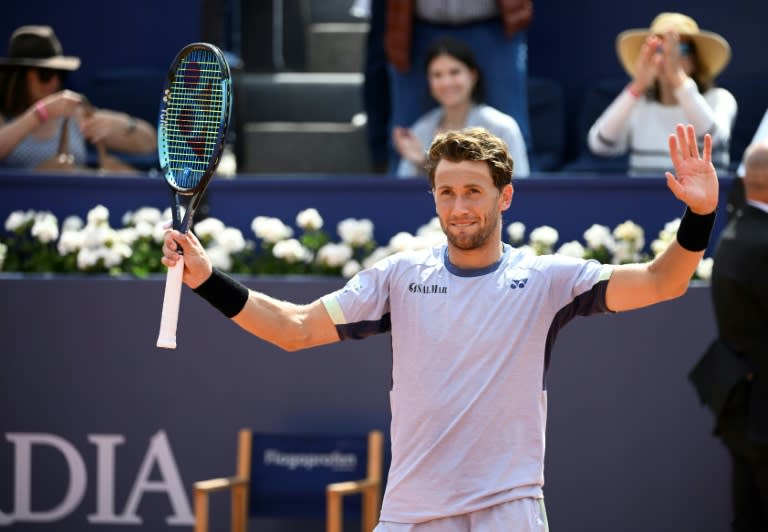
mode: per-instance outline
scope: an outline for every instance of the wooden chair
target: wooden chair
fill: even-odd
[[[229,489],[231,502],[231,532],[246,532],[250,517],[320,517],[325,514],[326,532],[342,532],[345,515],[343,497],[360,493],[360,506],[353,505],[359,511],[363,532],[371,532],[377,524],[381,498],[383,453],[383,433],[377,429],[361,435],[296,435],[255,433],[247,428],[239,432],[235,476],[194,482],[195,532],[209,532],[209,499],[211,492]]]

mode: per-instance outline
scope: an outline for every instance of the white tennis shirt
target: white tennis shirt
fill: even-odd
[[[546,415],[546,371],[555,335],[574,316],[606,312],[605,289],[612,267],[558,255],[534,256],[505,245],[502,260],[483,270],[460,270],[448,262],[446,246],[396,254],[357,274],[344,287],[322,299],[342,339],[357,338],[391,330],[393,355],[392,389],[390,393],[392,457],[381,515],[383,521],[414,523],[471,512],[523,497],[542,497]]]

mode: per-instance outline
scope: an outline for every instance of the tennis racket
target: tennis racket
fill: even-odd
[[[183,48],[175,58],[169,69],[161,101],[158,126],[158,152],[161,171],[170,189],[172,198],[171,206],[173,227],[183,233],[188,230],[198,206],[220,160],[228,127],[232,103],[231,73],[222,51],[209,43],[192,43]],[[168,269],[157,347],[172,349],[176,348],[176,336],[184,263],[183,255],[175,266]],[[185,212],[181,218],[182,197],[187,199]]]

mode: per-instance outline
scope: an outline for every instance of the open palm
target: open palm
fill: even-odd
[[[667,184],[675,196],[682,201],[696,214],[709,214],[716,209],[719,195],[718,178],[714,167],[711,161],[712,141],[710,134],[705,134],[703,150],[700,156],[694,127],[690,124],[686,126],[678,123],[675,134],[669,136],[669,150],[675,173],[666,172]]]

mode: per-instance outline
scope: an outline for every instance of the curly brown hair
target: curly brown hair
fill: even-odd
[[[436,136],[427,152],[425,165],[431,189],[435,188],[435,171],[440,161],[444,159],[454,162],[469,161],[485,161],[488,166],[495,186],[500,191],[507,185],[511,183],[514,163],[503,140],[480,127],[471,127],[458,130],[444,132]]]

